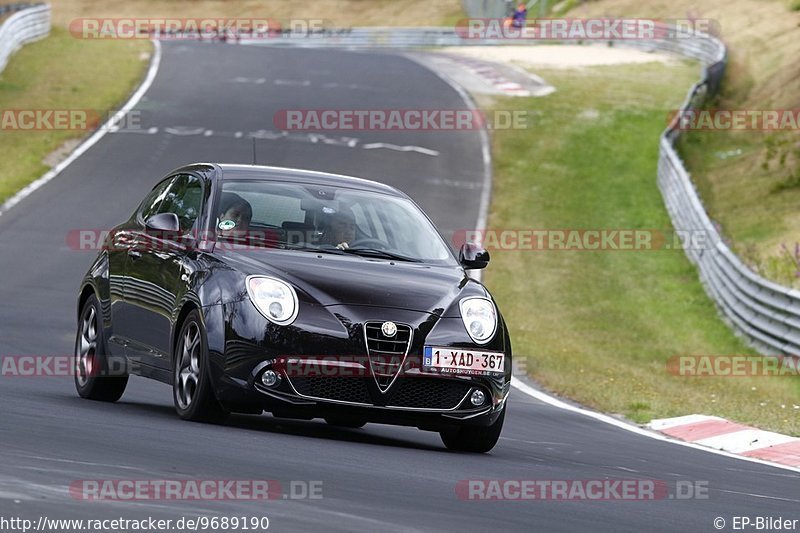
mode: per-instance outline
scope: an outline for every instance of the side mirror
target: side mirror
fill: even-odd
[[[490,258],[488,251],[487,251],[477,244],[471,242],[467,242],[461,246],[459,253],[459,261],[462,266],[467,269],[483,269],[488,265]]]
[[[145,222],[145,229],[149,231],[169,233],[180,233],[180,224],[177,215],[173,213],[159,213],[148,218]]]

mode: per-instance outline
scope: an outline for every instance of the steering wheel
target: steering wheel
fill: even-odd
[[[348,244],[350,248],[356,248],[361,247],[374,248],[382,250],[388,250],[388,245],[380,239],[372,238],[361,238],[363,239],[358,239]]]

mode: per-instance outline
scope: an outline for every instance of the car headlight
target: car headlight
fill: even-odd
[[[461,300],[460,305],[461,316],[466,329],[473,341],[479,344],[484,344],[492,338],[495,332],[497,324],[497,313],[494,304],[488,299],[477,297],[472,297]]]
[[[294,321],[298,312],[298,301],[294,289],[286,283],[277,279],[261,276],[249,276],[246,281],[247,289],[250,298],[254,305],[265,318],[278,325],[288,325]]]

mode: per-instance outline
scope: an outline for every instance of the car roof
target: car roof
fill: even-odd
[[[369,191],[378,192],[395,196],[408,197],[403,192],[391,186],[374,181],[356,177],[304,169],[271,166],[238,164],[226,164],[214,163],[209,165],[218,170],[217,175],[223,180],[264,180],[305,183],[320,185],[337,186]]]

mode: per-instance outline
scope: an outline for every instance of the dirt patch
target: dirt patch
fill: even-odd
[[[46,155],[41,162],[51,168],[52,168],[68,157],[81,143],[84,139],[70,139],[65,142],[55,150]]]
[[[567,68],[579,68],[592,66],[658,62],[665,63],[672,63],[679,60],[673,56],[662,53],[652,53],[634,49],[619,47],[610,47],[606,45],[531,45],[527,46],[483,46],[448,48],[443,50],[477,59],[511,63],[526,67]]]

